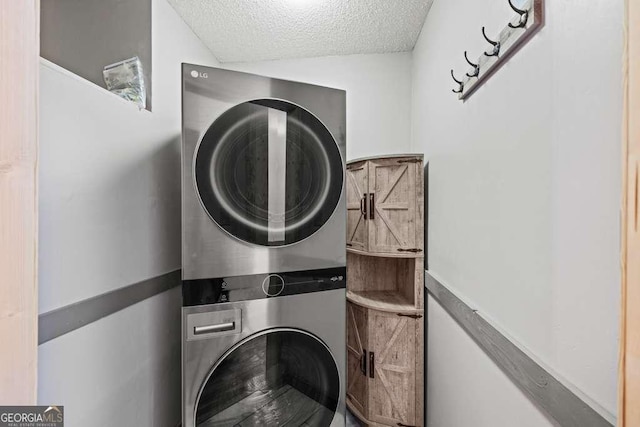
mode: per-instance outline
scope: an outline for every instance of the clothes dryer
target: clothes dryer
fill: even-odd
[[[183,64],[182,203],[182,273],[185,280],[340,267],[346,266],[345,240],[346,210],[344,189],[346,120],[345,91],[216,68]]]

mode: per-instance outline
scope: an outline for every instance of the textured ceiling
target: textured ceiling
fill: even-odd
[[[253,61],[275,59],[368,53],[380,53],[412,50],[423,25],[432,0],[169,0],[178,13],[221,62]]]

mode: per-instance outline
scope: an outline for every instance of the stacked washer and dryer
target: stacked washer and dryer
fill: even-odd
[[[183,277],[182,342],[182,386],[183,426],[345,426],[345,303],[346,265],[345,240],[346,210],[344,193],[346,116],[345,91],[226,70],[183,64],[182,205],[182,273]]]

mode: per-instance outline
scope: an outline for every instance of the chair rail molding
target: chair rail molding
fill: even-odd
[[[425,285],[429,294],[442,306],[514,383],[550,417],[563,427],[611,427],[616,422],[611,414],[601,414],[606,412],[594,402],[587,403],[588,399],[571,389],[493,326],[478,313],[454,294],[429,271],[425,271]]]

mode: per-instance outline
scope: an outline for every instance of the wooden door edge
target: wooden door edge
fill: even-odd
[[[620,326],[618,388],[618,426],[625,427],[625,392],[626,376],[625,363],[626,341],[626,251],[627,229],[626,225],[627,205],[627,173],[629,130],[629,119],[628,115],[629,101],[629,24],[629,0],[625,0],[624,37],[623,60],[623,106],[622,129],[622,156],[621,161],[622,165],[621,214],[621,246],[620,250],[621,262],[621,289]]]
[[[640,6],[637,2],[625,0],[624,34],[623,83],[622,176],[621,221],[621,297],[618,387],[618,426],[623,427],[640,427],[640,375],[638,371],[638,350],[640,346],[640,326],[637,321],[640,311],[640,302],[637,297],[640,287],[640,267],[638,257],[640,253],[640,234],[638,234],[638,176],[640,165],[640,119],[637,113],[640,108],[640,26]]]
[[[0,242],[0,338],[4,344],[0,354],[0,403],[7,405],[34,405],[37,400],[37,271],[38,219],[37,200],[39,45],[39,0],[0,1],[0,101],[3,105],[0,121],[0,139],[2,146],[0,153],[0,211],[2,238]]]

